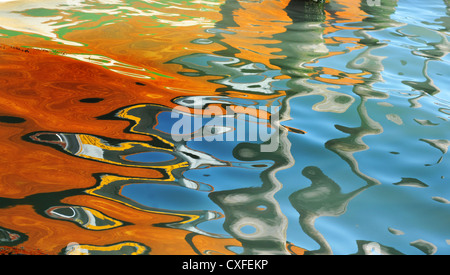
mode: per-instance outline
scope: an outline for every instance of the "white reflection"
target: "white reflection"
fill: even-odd
[[[93,3],[82,0],[0,0],[0,28],[22,33],[35,34],[41,35],[47,37],[56,42],[72,46],[85,46],[82,43],[63,39],[58,32],[69,27],[77,26],[98,19],[79,20],[79,13],[86,14],[104,15],[105,16],[116,15],[121,18],[126,17],[139,16],[150,18],[162,24],[166,24],[174,27],[187,26],[198,26],[211,27],[213,23],[210,19],[199,17],[193,18],[176,13],[170,12],[165,12],[168,8],[173,10],[174,6],[167,6],[162,8],[150,6],[143,8],[134,7],[127,3],[121,0],[100,0]]]

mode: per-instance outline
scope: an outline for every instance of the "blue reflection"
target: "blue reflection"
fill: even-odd
[[[132,123],[124,132],[149,137],[148,142],[105,138],[102,133],[36,132],[23,136],[25,140],[54,147],[66,154],[108,165],[138,169],[148,169],[162,175],[157,178],[138,178],[131,175],[113,175],[102,171],[96,175],[97,185],[87,190],[36,195],[21,199],[1,199],[1,206],[5,208],[18,204],[33,205],[38,212],[55,205],[66,196],[93,194],[140,210],[181,216],[183,220],[178,223],[159,225],[168,229],[175,228],[209,236],[225,233],[242,243],[242,247],[231,247],[231,251],[244,254],[288,254],[288,243],[307,248],[309,254],[448,254],[450,250],[449,229],[449,170],[450,120],[448,23],[450,14],[448,1],[382,0],[378,6],[370,4],[377,1],[361,1],[353,7],[346,7],[347,1],[326,1],[287,1],[280,13],[286,17],[277,34],[259,32],[259,39],[268,43],[257,45],[273,50],[274,58],[242,54],[244,47],[234,41],[255,41],[253,26],[238,26],[239,13],[247,11],[242,6],[263,1],[226,0],[219,6],[222,19],[199,33],[203,38],[194,39],[176,57],[160,65],[145,59],[141,64],[153,64],[161,72],[175,68],[182,79],[213,82],[216,90],[188,93],[182,83],[172,91],[185,91],[171,101],[178,107],[184,107],[189,111],[175,113],[189,117],[191,127],[175,138],[172,131],[178,120],[171,107],[158,105],[155,98],[135,96],[154,101],[123,107],[99,119],[112,120],[123,119]],[[258,117],[236,112],[216,115],[214,125],[208,125],[212,117],[198,115],[211,106],[223,108],[271,106],[279,117],[274,121],[263,121]],[[247,137],[257,129],[270,130],[270,139],[278,145],[272,152],[262,152],[259,146],[268,140],[238,140],[236,128],[244,129],[241,134]],[[37,119],[28,114],[14,116],[5,113],[0,117],[1,127],[20,127]],[[44,9],[21,12],[25,19],[36,15],[83,14],[93,13],[81,5],[78,12]],[[25,241],[26,236],[9,228],[0,228],[0,242],[8,244]],[[72,102],[103,104],[108,97],[96,98],[90,97]],[[220,140],[195,140],[193,136],[198,130]],[[113,5],[125,21],[131,17],[118,3]],[[127,64],[102,55],[102,60],[130,68]],[[6,40],[17,30],[8,30],[8,23],[1,32]],[[227,114],[236,127],[231,130],[225,127]],[[69,41],[55,35],[52,40],[71,45]],[[86,63],[86,56],[78,53],[78,59]],[[158,14],[144,19],[159,21]],[[129,1],[128,8],[138,2],[143,5],[143,1]],[[62,218],[66,208],[56,212]],[[88,217],[98,212],[82,212]],[[80,30],[78,18],[73,27]],[[147,84],[131,81],[142,87]],[[224,137],[231,131],[231,140]],[[4,12],[10,19],[13,13]]]
[[[142,153],[139,153],[126,156],[124,158],[129,161],[140,162],[165,162],[171,160],[175,158],[173,155],[164,153],[156,152],[146,152]]]
[[[208,198],[207,193],[177,186],[164,184],[129,184],[131,185],[126,185],[122,188],[121,195],[138,203],[148,207],[162,209],[166,209],[176,211],[191,211],[209,209],[207,210],[217,209]]]

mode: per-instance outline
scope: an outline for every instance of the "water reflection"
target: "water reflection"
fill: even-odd
[[[268,69],[267,65],[254,64],[244,59],[238,59],[229,55],[237,55],[239,50],[232,47],[232,42],[225,45],[228,50],[216,53],[229,56],[224,57],[208,55],[191,55],[170,61],[182,65],[186,68],[195,70],[201,74],[189,72],[191,76],[200,76],[205,74],[223,76],[224,78],[212,81],[225,85],[227,90],[233,90],[249,92],[260,94],[280,94],[279,99],[282,103],[279,116],[280,120],[274,123],[279,125],[277,139],[278,147],[276,151],[267,154],[259,152],[257,145],[249,143],[238,144],[233,151],[234,158],[245,161],[273,160],[274,164],[262,172],[260,177],[262,182],[261,188],[244,188],[210,193],[210,198],[224,210],[225,219],[224,228],[243,244],[244,254],[288,254],[286,237],[287,221],[280,209],[278,201],[274,199],[274,195],[280,190],[282,185],[276,177],[276,173],[292,166],[294,161],[291,152],[291,144],[287,138],[288,128],[281,126],[282,122],[290,119],[290,111],[289,102],[291,98],[303,95],[320,95],[324,96],[324,101],[314,106],[314,110],[318,111],[344,113],[354,101],[353,97],[329,90],[327,85],[308,83],[307,79],[312,70],[305,67],[305,64],[328,53],[322,36],[323,28],[320,24],[324,19],[324,13],[321,6],[307,3],[291,1],[286,8],[287,14],[293,23],[285,25],[285,32],[273,35],[276,40],[281,42],[267,46],[271,48],[280,48],[282,52],[276,53],[287,58],[270,59],[270,65],[282,70]],[[234,11],[242,7],[234,1],[228,1],[221,7],[224,18],[219,25],[223,31],[212,40],[222,44],[231,40],[224,39],[223,34],[226,29],[240,30],[234,23],[233,17]],[[303,230],[312,235],[321,235],[310,231],[313,226],[312,216],[302,212],[301,217]],[[288,75],[289,79],[276,79],[281,75]],[[294,199],[294,206],[300,207],[301,202]],[[224,94],[225,88],[216,91]],[[219,67],[224,74],[217,74]],[[238,67],[232,65],[244,63]]]
[[[376,242],[375,242],[359,240],[357,241],[358,251],[354,254],[357,255],[402,255],[404,254],[394,248],[386,246],[383,245]]]
[[[308,78],[313,70],[307,67],[307,64],[320,57],[326,56],[329,52],[323,37],[324,27],[322,23],[325,21],[325,13],[323,4],[312,3],[308,1],[290,1],[285,10],[292,23],[285,26],[285,32],[273,35],[275,39],[282,43],[274,44],[274,48],[278,48],[282,51],[275,53],[286,58],[271,59],[271,63],[281,68],[282,73],[289,76],[291,79],[288,84],[289,88],[298,92],[302,91],[299,87],[298,81],[304,78]]]
[[[166,174],[176,167],[185,165],[184,160],[177,159],[176,156],[168,157],[159,157],[168,159],[167,161],[157,162],[153,163],[152,158],[148,160],[144,157],[136,157],[136,155],[146,153],[158,153],[162,155],[166,154],[170,148],[168,145],[157,140],[153,143],[149,143],[129,141],[118,141],[86,134],[57,133],[42,132],[38,133],[32,133],[29,138],[31,141],[45,143],[51,145],[56,145],[58,149],[62,149],[66,153],[83,158],[91,159],[99,161],[128,166],[139,167],[147,167],[151,168],[168,167],[159,169],[164,170]]]
[[[101,118],[104,119],[126,119],[132,122],[129,132],[147,135],[152,138],[152,142],[123,141],[83,134],[53,133],[44,132],[29,134],[25,139],[54,147],[74,156],[121,166],[127,166],[140,168],[153,169],[159,172],[161,176],[156,178],[140,178],[106,174],[98,174],[98,187],[84,191],[89,194],[113,200],[144,211],[173,214],[183,218],[183,222],[169,225],[173,228],[180,228],[196,232],[202,232],[195,227],[201,222],[221,217],[218,213],[211,211],[196,210],[188,211],[166,209],[157,207],[157,202],[144,198],[144,202],[137,199],[135,194],[130,197],[123,194],[129,185],[146,185],[154,192],[163,192],[160,187],[169,186],[177,186],[202,191],[211,192],[211,186],[184,178],[183,173],[188,169],[194,169],[215,166],[223,166],[228,164],[209,155],[186,147],[185,142],[175,142],[170,132],[165,132],[163,124],[168,122],[163,120],[165,113],[170,113],[171,109],[158,105],[142,104],[121,109]],[[80,213],[72,208],[62,207],[46,210],[50,216],[66,219],[76,220],[84,226],[89,223],[74,217],[77,213],[86,215],[86,208]],[[182,197],[186,195],[191,196],[196,194],[183,192],[175,188],[173,194]],[[63,210],[72,211],[72,215],[66,215],[59,213]],[[88,215],[92,216],[92,210]]]
[[[197,225],[203,222],[216,219],[222,217],[219,213],[212,210],[205,210],[197,209],[195,205],[192,210],[186,210],[190,207],[179,207],[183,202],[188,203],[185,198],[196,199],[196,203],[203,202],[203,205],[208,205],[203,198],[204,195],[195,191],[185,191],[182,187],[197,190],[199,183],[193,182],[186,179],[181,179],[176,182],[170,182],[166,183],[153,179],[122,177],[117,175],[103,174],[97,176],[98,180],[98,186],[92,189],[86,190],[86,193],[103,198],[112,200],[142,211],[148,211],[154,213],[170,214],[182,218],[181,222],[170,223],[166,224],[161,223],[157,226],[182,229],[209,236],[220,236],[216,234],[211,234],[198,229]],[[167,201],[167,197],[163,196],[168,193],[171,194],[171,199]]]
[[[71,243],[66,247],[62,253],[66,255],[144,255],[149,253],[151,249],[143,244],[130,242],[125,242],[121,243],[104,246],[82,245],[75,243]]]
[[[291,144],[287,138],[289,128],[280,124],[290,119],[290,99],[307,95],[321,95],[325,99],[312,108],[317,111],[324,112],[343,113],[355,102],[352,96],[331,90],[335,86],[313,83],[307,80],[315,71],[305,65],[316,59],[327,55],[328,51],[322,35],[325,28],[321,25],[325,18],[322,5],[292,1],[284,9],[291,23],[283,23],[284,32],[274,34],[273,39],[279,43],[263,44],[270,49],[282,49],[275,54],[285,58],[271,58],[265,63],[277,69],[270,69],[268,65],[252,62],[243,58],[236,58],[242,48],[234,47],[233,36],[244,35],[235,20],[234,14],[248,11],[237,1],[228,1],[220,8],[224,19],[219,22],[210,41],[224,46],[227,50],[215,52],[215,55],[207,54],[195,54],[176,58],[169,62],[182,65],[190,71],[180,73],[188,76],[197,77],[208,75],[219,76],[220,79],[211,81],[226,86],[215,91],[223,95],[233,95],[229,91],[237,91],[259,95],[277,95],[281,105],[279,120],[275,122],[278,131],[277,142],[279,146],[277,150],[269,154],[258,152],[257,145],[249,143],[238,144],[233,151],[234,158],[246,161],[273,160],[274,164],[261,173],[262,186],[258,188],[244,188],[210,193],[210,198],[224,210],[225,218],[224,228],[243,244],[244,254],[286,254],[286,233],[287,223],[274,196],[282,185],[276,177],[276,172],[292,167],[294,160],[291,151]],[[302,225],[304,230],[310,232],[313,225],[311,217],[303,219],[306,214],[302,213]],[[273,97],[264,101],[260,100],[260,104],[271,104]],[[252,24],[251,28],[258,30],[258,26]],[[289,75],[289,79],[279,77]],[[326,247],[324,252],[331,252]]]
[[[261,187],[245,188],[210,193],[210,198],[223,209],[225,217],[224,229],[228,232],[242,243],[244,249],[243,254],[288,254],[286,236],[287,220],[281,211],[278,202],[274,197],[277,191],[281,188],[281,184],[275,176],[276,172],[290,166],[292,162],[292,158],[289,154],[290,143],[286,139],[287,131],[280,130],[279,145],[278,149],[274,152],[268,153],[261,153],[257,145],[249,143],[241,143],[234,148],[233,153],[234,157],[240,160],[247,161],[273,160],[274,164],[262,172],[260,176],[262,183]]]
[[[353,93],[360,97],[360,102],[357,109],[361,122],[361,126],[356,128],[351,128],[340,125],[335,125],[336,129],[350,135],[348,137],[330,140],[325,143],[325,147],[339,155],[344,160],[348,163],[354,173],[362,179],[369,185],[377,185],[381,183],[376,179],[367,175],[360,171],[357,161],[353,155],[357,152],[370,149],[362,140],[365,135],[377,135],[382,133],[383,129],[380,123],[371,118],[366,105],[369,99],[384,99],[389,97],[386,93],[374,90],[374,84],[383,81],[382,77],[382,73],[384,69],[382,62],[385,58],[371,53],[386,46],[388,44],[375,42],[377,40],[370,36],[370,32],[390,27],[400,25],[395,21],[390,19],[390,15],[394,14],[397,1],[385,1],[381,7],[370,5],[365,2],[361,2],[361,10],[372,16],[364,18],[361,24],[370,24],[371,30],[367,31],[368,27],[365,25],[363,29],[354,31],[363,38],[359,41],[369,46],[365,50],[347,64],[348,68],[369,72],[370,76],[365,78],[364,83],[356,83],[353,87]]]
[[[123,222],[113,219],[93,209],[90,209],[86,207],[74,206],[56,206],[48,209],[46,212],[49,216],[53,218],[72,221],[78,224],[84,228],[92,230],[104,230],[114,228],[123,225]]]
[[[449,141],[443,128],[448,120],[449,108],[443,101],[432,101],[444,96],[434,62],[444,60],[448,51],[445,17],[432,26],[443,29],[435,32],[423,26],[417,28],[396,18],[398,4],[396,0],[383,1],[378,7],[371,1],[362,1],[358,6],[347,0],[337,0],[326,4],[303,1],[248,1],[226,0],[225,2],[165,3],[142,1],[100,1],[96,3],[77,1],[44,3],[40,8],[32,1],[14,14],[4,4],[1,13],[13,21],[0,20],[2,38],[10,39],[18,35],[17,42],[34,34],[61,45],[67,52],[54,52],[61,57],[121,74],[120,82],[113,88],[122,87],[126,103],[117,99],[95,122],[118,126],[112,130],[72,130],[61,123],[43,123],[29,112],[22,116],[18,110],[27,109],[17,105],[17,116],[2,114],[0,122],[10,127],[35,122],[31,130],[21,128],[24,141],[50,147],[46,156],[67,160],[73,157],[88,168],[93,181],[78,188],[71,185],[62,191],[49,191],[25,196],[1,197],[0,206],[8,216],[28,209],[34,219],[43,219],[59,225],[104,234],[99,242],[86,233],[79,243],[65,243],[61,254],[141,254],[186,251],[199,254],[304,254],[303,242],[320,246],[307,254],[330,254],[349,250],[356,254],[402,254],[401,250],[384,244],[379,227],[386,226],[393,235],[411,238],[411,231],[405,230],[406,219],[394,224],[391,216],[380,206],[373,218],[387,220],[374,229],[357,231],[347,226],[348,232],[335,238],[327,233],[333,225],[320,217],[334,216],[348,224],[369,222],[364,211],[354,214],[368,194],[396,206],[411,195],[398,189],[412,187],[423,192],[417,203],[425,196],[445,206],[448,201],[433,176],[438,174],[443,180]],[[59,80],[46,82],[45,89],[63,89],[69,101],[88,105],[109,103],[108,96],[116,91],[100,86],[72,85]],[[268,132],[267,139],[228,139],[229,135],[239,136],[238,129],[224,124],[231,120],[233,125],[256,126]],[[0,227],[0,245],[15,245],[29,239],[28,235],[16,231],[12,221],[10,226]],[[407,244],[427,254],[435,254],[439,245],[417,238]],[[419,146],[423,145],[440,153],[431,164],[404,155],[415,151],[435,157]],[[192,122],[192,128],[175,135],[171,132],[181,116]],[[189,34],[174,40],[174,27],[181,27]],[[156,238],[170,242],[165,250],[156,244]],[[422,118],[401,105],[407,100]],[[51,51],[53,44],[47,41],[39,48]],[[77,94],[81,89],[84,96],[70,99],[69,91]],[[276,144],[271,152],[261,151],[262,146]],[[355,242],[341,247],[336,239]],[[247,127],[243,133],[248,137],[255,128]],[[425,107],[440,118],[426,116]],[[395,133],[400,133],[401,145],[396,145]],[[420,165],[435,170],[409,169]],[[388,191],[378,198],[375,194],[379,189]],[[95,37],[103,29],[106,40]],[[298,171],[312,183],[305,185]],[[25,228],[24,222],[15,221],[17,228]],[[433,213],[445,213],[445,208],[433,209]],[[115,232],[134,237],[118,238]],[[409,54],[396,59],[397,52]],[[423,171],[435,171],[429,176],[423,175]],[[107,92],[94,95],[96,89]],[[431,132],[414,131],[426,128]],[[430,192],[442,192],[442,197]],[[421,69],[413,71],[418,63]]]
[[[281,212],[278,202],[274,197],[275,193],[281,188],[281,184],[275,177],[276,172],[290,166],[292,158],[289,154],[289,148],[290,144],[287,140],[287,130],[280,125],[280,121],[272,120],[271,125],[275,130],[277,134],[271,137],[271,143],[276,144],[276,150],[269,153],[262,153],[258,144],[245,142],[237,144],[233,150],[233,155],[236,159],[247,162],[266,160],[273,160],[274,164],[262,171],[260,177],[262,181],[261,187],[243,188],[212,192],[209,196],[215,203],[223,209],[225,217],[224,228],[231,235],[242,243],[243,254],[288,254],[286,237],[287,219]],[[264,95],[280,94],[285,88],[283,83],[275,78],[280,75],[280,71],[268,68],[264,63],[255,63],[245,59],[235,57],[240,51],[233,46],[233,36],[230,40],[225,35],[234,35],[227,30],[234,28],[240,29],[234,19],[234,13],[244,10],[238,1],[227,1],[221,8],[222,18],[214,32],[216,36],[211,40],[225,47],[227,51],[219,51],[214,55],[198,55],[183,57],[170,61],[180,64],[187,68],[196,70],[202,74],[224,76],[220,80],[212,80],[227,87],[216,90],[217,93],[228,94],[227,90]],[[269,101],[263,97],[254,97],[260,100],[256,103],[263,106],[275,101],[273,99]],[[282,102],[278,117],[283,117],[286,111],[283,99],[279,98]]]
[[[207,9],[202,9],[201,5],[193,6],[188,10],[184,10],[182,15],[176,3],[164,3],[144,1],[139,1],[141,5],[135,5],[134,1],[130,2],[124,1],[98,1],[68,0],[60,0],[58,1],[20,1],[20,3],[2,3],[0,11],[2,20],[0,22],[0,26],[7,30],[9,35],[17,35],[13,32],[24,33],[30,33],[49,38],[56,42],[72,46],[84,46],[84,43],[77,41],[73,41],[63,38],[68,32],[77,29],[92,29],[123,21],[127,18],[138,17],[149,17],[155,19],[157,23],[177,27],[175,26],[198,25],[211,25],[211,21],[204,17],[193,17],[189,16],[190,13],[210,11]],[[15,10],[19,4],[21,10]],[[178,20],[180,16],[183,20]]]
[[[314,227],[314,223],[317,218],[323,216],[339,216],[345,213],[349,201],[370,186],[368,185],[346,194],[342,194],[340,186],[324,174],[319,168],[311,166],[303,169],[302,174],[311,181],[311,186],[295,192],[290,195],[289,199],[294,208],[299,212],[300,216],[299,222],[304,232],[320,245],[319,249],[315,251],[308,251],[308,253],[315,254],[332,254],[332,249],[322,234]]]
[[[2,228],[0,228],[0,245],[6,245],[11,246],[16,245],[25,241],[28,237],[25,235],[19,232],[16,232],[10,229]]]
[[[170,61],[170,63],[180,64],[189,69],[197,70],[199,73],[188,72],[179,74],[195,77],[195,76],[210,75],[223,77],[218,80],[213,80],[213,82],[227,86],[228,89],[249,93],[268,94],[276,94],[279,90],[283,90],[283,84],[274,79],[276,76],[280,76],[280,71],[267,68],[266,65],[259,63],[251,63],[247,61],[232,57],[224,57],[219,55],[203,54],[195,54],[184,57],[180,57]]]

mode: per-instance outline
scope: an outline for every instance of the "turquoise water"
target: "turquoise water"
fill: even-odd
[[[42,38],[64,57],[79,60],[128,77],[139,86],[152,85],[162,87],[155,94],[177,91],[169,103],[150,98],[148,102],[128,102],[105,111],[102,117],[91,115],[107,124],[121,119],[132,123],[124,132],[161,137],[161,141],[149,143],[154,149],[130,139],[131,148],[121,153],[81,142],[78,131],[43,129],[59,136],[40,135],[33,140],[34,130],[24,134],[24,140],[57,149],[54,154],[89,159],[123,167],[161,167],[187,162],[188,166],[175,169],[170,183],[148,180],[140,182],[127,181],[100,194],[136,208],[170,215],[192,213],[201,217],[191,223],[158,225],[170,231],[175,228],[215,238],[233,238],[243,245],[229,248],[231,252],[249,254],[288,254],[287,243],[306,249],[306,254],[450,254],[450,161],[448,155],[450,140],[449,46],[450,2],[442,0],[421,1],[411,0],[365,1],[331,1],[319,7],[301,1],[272,6],[273,10],[257,7],[271,1],[196,1],[195,6],[189,1],[119,1],[109,1],[44,4],[8,6],[0,1],[4,18],[29,18],[22,25],[2,20],[0,42],[9,45],[20,35]],[[275,151],[259,151],[261,140],[248,140],[254,118],[233,114],[235,125],[246,125],[244,140],[226,139],[227,129],[214,124],[209,133],[223,138],[212,140],[176,140],[169,134],[177,120],[170,116],[173,105],[200,110],[209,104],[260,108],[270,106],[277,119],[268,122],[276,131],[267,131],[267,121],[256,121],[276,145]],[[111,48],[91,38],[85,31],[121,24],[121,32],[103,32]],[[104,144],[114,146],[126,143],[109,137],[106,132],[85,133],[100,138]],[[187,26],[198,26],[187,34],[189,42],[181,45],[183,33],[173,34]],[[93,92],[88,103],[108,105],[107,100]],[[130,22],[140,18],[150,33],[143,33]],[[18,40],[24,48],[41,48],[38,43]],[[209,120],[200,121],[192,131],[205,128]],[[50,24],[41,18],[57,20],[60,15],[67,20]],[[1,228],[17,230],[4,221]],[[141,92],[128,90],[130,99]],[[47,207],[46,202],[35,202],[41,208]],[[4,207],[12,207],[14,202],[5,201]],[[198,16],[187,13],[189,9],[197,11]],[[160,34],[156,28],[169,30]]]

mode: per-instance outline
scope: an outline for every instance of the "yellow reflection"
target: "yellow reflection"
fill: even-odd
[[[160,211],[153,209],[146,209],[142,206],[138,204],[133,203],[133,201],[129,200],[126,201],[124,197],[120,195],[120,190],[122,189],[122,185],[130,184],[135,182],[150,181],[166,181],[168,180],[156,179],[145,179],[141,178],[125,177],[115,175],[111,175],[102,175],[99,183],[97,187],[84,191],[91,195],[92,195],[114,201],[125,205],[132,208],[147,212],[162,214],[169,214],[169,212]],[[200,218],[199,215],[183,213],[176,213],[170,212],[170,215],[175,215],[181,217],[182,221],[178,222],[178,224],[183,224],[191,222]],[[113,192],[106,191],[110,188],[117,191]]]
[[[65,254],[68,255],[93,255],[97,254],[106,255],[138,255],[147,254],[150,249],[144,245],[133,242],[124,242],[122,243],[104,246],[85,245],[76,243],[71,243],[66,247]]]
[[[57,207],[52,207],[45,212],[49,215],[54,218],[72,221],[80,225],[84,228],[91,230],[103,230],[115,228],[124,224],[121,221],[111,218],[94,209],[86,207],[76,206],[55,206]]]

